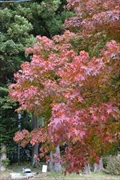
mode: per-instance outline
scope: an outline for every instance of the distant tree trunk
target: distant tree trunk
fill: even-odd
[[[32,151],[32,167],[38,168],[39,166],[39,161],[34,157],[37,156],[38,156],[38,151],[39,145],[37,143],[33,146]]]
[[[2,144],[1,143],[1,147],[0,160],[0,169],[1,171],[5,171],[6,169],[6,167],[4,163],[1,162],[4,161],[7,159],[6,149],[6,145]]]
[[[36,156],[38,156],[39,150],[38,152],[39,146],[40,145],[36,143],[32,148],[32,166],[37,168],[39,166],[39,162],[38,161],[35,157]],[[32,129],[38,129],[38,121],[37,117],[33,114],[32,117]]]
[[[93,165],[94,171],[93,169],[94,173],[99,172],[103,169],[103,163],[102,158],[100,158],[99,163],[94,163]]]
[[[90,164],[86,162],[85,163],[84,172],[83,170],[84,174],[90,174],[91,173],[90,168]]]
[[[53,156],[53,152],[50,152],[50,158],[49,169],[52,173],[53,171],[56,172],[61,172],[61,165],[59,161],[56,161],[58,160],[54,157]],[[58,146],[57,145],[56,150],[57,157],[59,160],[60,156],[60,147]]]

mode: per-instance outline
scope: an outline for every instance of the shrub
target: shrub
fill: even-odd
[[[116,175],[120,175],[120,156],[112,156],[110,157],[109,157],[105,171],[107,173]]]
[[[103,168],[106,169],[110,156],[104,156],[106,157],[102,157],[103,163]]]
[[[7,167],[9,165],[10,161],[7,157],[6,159],[2,160],[2,164]]]

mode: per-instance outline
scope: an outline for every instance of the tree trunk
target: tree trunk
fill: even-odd
[[[93,165],[94,171],[93,169],[94,173],[99,172],[103,169],[103,165],[102,158],[100,158],[99,163],[94,163]]]
[[[49,171],[52,172],[54,171],[54,163],[53,152],[51,150],[50,154],[50,158],[49,167]]]
[[[6,170],[6,166],[5,165],[2,161],[5,161],[7,158],[6,149],[6,145],[2,144],[1,143],[1,147],[0,160],[0,169],[1,171],[5,171]]]
[[[84,171],[83,170],[84,174],[90,174],[91,173],[90,168],[90,164],[86,162],[85,164]]]
[[[36,158],[38,155],[38,151],[39,145],[36,143],[32,148],[32,167],[38,168],[39,166],[39,162]]]
[[[60,146],[57,146],[56,148],[56,152],[58,160],[55,162],[54,168],[55,172],[60,172],[61,170],[61,165],[59,161],[60,157]]]
[[[61,165],[59,161],[60,157],[60,147],[58,146],[57,145],[56,150],[57,157],[53,157],[53,153],[51,151],[50,153],[50,157],[49,170],[52,171],[57,172],[61,172]]]
[[[39,150],[39,144],[36,143],[32,148],[32,166],[38,168],[39,166],[39,161],[34,157],[37,157],[39,153],[38,148]],[[37,117],[33,114],[32,115],[32,129],[38,129],[38,121]]]

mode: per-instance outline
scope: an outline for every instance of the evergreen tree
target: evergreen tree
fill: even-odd
[[[15,111],[17,104],[10,102],[8,96],[8,85],[14,81],[13,74],[19,69],[22,62],[26,61],[30,61],[30,56],[26,58],[24,52],[26,47],[32,46],[35,41],[35,36],[39,34],[44,35],[50,37],[54,35],[62,32],[63,28],[62,24],[67,17],[73,15],[73,13],[65,11],[63,7],[66,3],[66,1],[54,0],[49,0],[39,1],[35,0],[30,2],[17,2],[13,3],[9,2],[5,2],[0,4],[0,110],[1,108],[0,117],[0,126],[1,136],[0,143],[10,146],[8,142],[12,142],[13,135],[16,130],[18,123],[18,119],[17,115]],[[10,148],[7,148],[7,152],[8,150]]]
[[[33,42],[34,42],[34,38],[30,33],[31,29],[33,28],[31,23],[29,23],[27,19],[18,14],[14,11],[13,10],[6,7],[1,6],[0,13],[0,110],[1,108],[0,115],[0,133],[1,131],[0,142],[1,144],[0,149],[2,149],[3,145],[4,145],[7,151],[7,153],[10,153],[12,149],[14,149],[16,145],[13,142],[13,138],[14,134],[18,127],[18,122],[17,114],[15,111],[17,104],[15,103],[10,103],[8,96],[8,87],[9,83],[14,82],[13,74],[20,68],[20,64],[28,58],[25,58],[24,53],[25,48]]]

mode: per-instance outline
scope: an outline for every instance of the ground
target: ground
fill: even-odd
[[[115,176],[103,173],[91,173],[90,175],[78,174],[80,175],[73,174],[65,176],[63,174],[59,173],[49,173],[51,172],[43,173],[41,172],[41,168],[36,169],[32,169],[29,165],[29,164],[16,164],[9,166],[6,171],[2,172],[1,170],[0,173],[0,180],[11,180],[10,173],[13,172],[20,172],[22,168],[22,167],[27,168],[31,168],[32,172],[37,172],[38,174],[34,177],[28,179],[30,180],[120,180],[120,176]],[[16,178],[15,180],[17,180]]]
[[[87,175],[76,175],[76,176],[75,178],[75,174],[73,178],[72,175],[66,177],[62,177],[62,174],[60,177],[59,174],[57,178],[56,176],[58,175],[53,175],[48,173],[46,174],[39,174],[34,177],[28,179],[31,180],[120,180],[120,176],[114,176],[102,174],[98,174],[100,173],[93,175],[95,174]],[[4,172],[0,172],[0,180],[11,180],[10,175],[10,171],[8,170]]]

